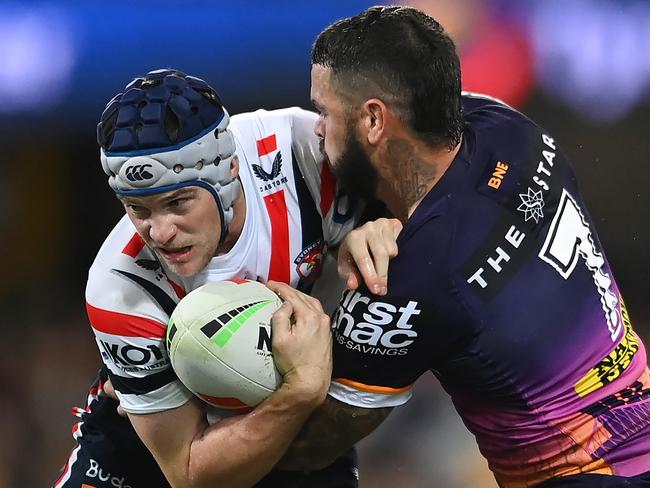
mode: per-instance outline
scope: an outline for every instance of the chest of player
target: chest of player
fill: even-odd
[[[323,237],[322,220],[293,153],[290,134],[284,127],[261,131],[253,138],[247,137],[252,142],[238,146],[240,162],[240,176],[247,199],[247,222],[254,227],[251,233],[244,237],[255,241],[248,256],[247,277],[253,279],[281,281],[295,286],[308,287],[319,275],[326,247]]]

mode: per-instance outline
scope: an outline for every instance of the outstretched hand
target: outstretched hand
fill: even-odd
[[[338,274],[346,283],[347,288],[356,289],[364,282],[370,291],[377,295],[385,295],[387,292],[389,260],[398,255],[397,238],[402,229],[402,223],[397,219],[380,218],[369,222],[351,231],[345,238],[338,251]]]

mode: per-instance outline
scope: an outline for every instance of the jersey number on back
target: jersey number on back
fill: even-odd
[[[579,257],[583,258],[587,267],[592,274],[602,304],[612,341],[616,341],[622,329],[622,324],[618,312],[618,298],[611,290],[612,279],[603,268],[605,261],[602,254],[597,251],[590,228],[576,200],[564,189],[559,202],[558,209],[554,217],[539,256],[544,261],[553,266],[564,279],[568,279],[575,268]]]

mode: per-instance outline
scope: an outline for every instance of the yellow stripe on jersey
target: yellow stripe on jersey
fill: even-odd
[[[624,336],[619,344],[602,360],[575,384],[574,388],[576,392],[580,397],[584,397],[589,394],[610,383],[620,376],[628,367],[639,347],[639,340],[632,328],[628,313],[623,300],[621,300],[621,313],[625,330]]]

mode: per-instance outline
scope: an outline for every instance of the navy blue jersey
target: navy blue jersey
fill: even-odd
[[[448,393],[503,487],[530,486],[549,478],[585,472],[631,475],[650,470],[650,386],[644,346],[632,329],[617,286],[577,187],[575,175],[554,138],[519,112],[490,98],[465,95],[463,99],[466,123],[461,147],[450,167],[413,212],[398,239],[399,254],[389,266],[388,296],[376,297],[363,288],[345,293],[335,317],[334,379],[330,394],[339,400],[362,407],[396,406],[408,401],[412,384],[426,371],[432,370]]]

